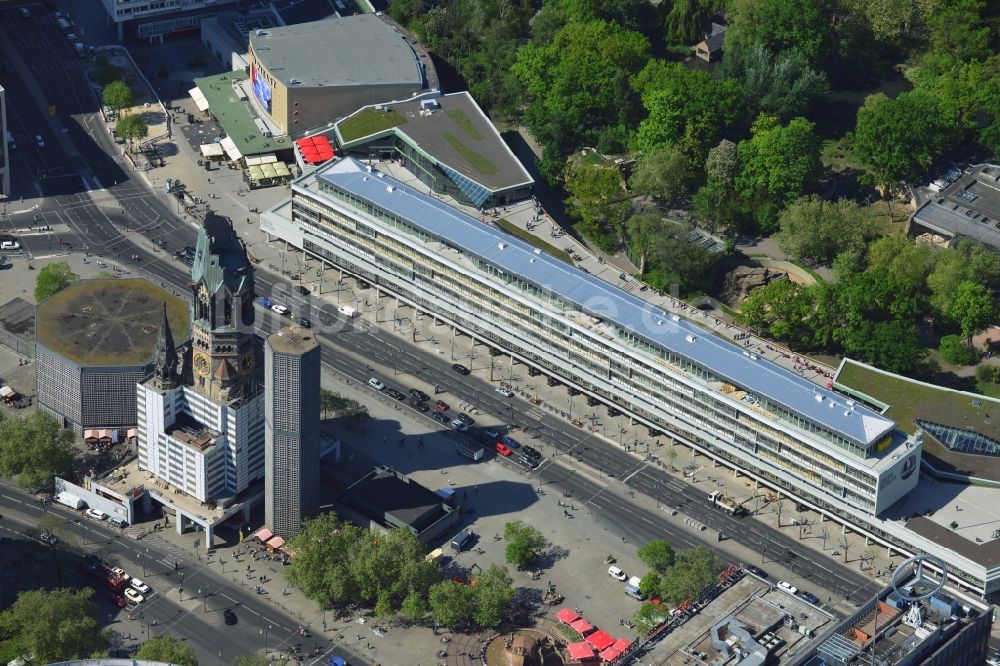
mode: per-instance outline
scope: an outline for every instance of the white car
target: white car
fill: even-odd
[[[25,7],[21,7],[20,9],[19,7],[19,12],[22,18],[28,18],[30,17],[30,13],[29,9]]]
[[[291,311],[285,306],[279,304],[275,304],[271,306],[271,310],[283,316],[287,316]]]
[[[0,244],[0,249],[7,250],[16,250],[20,248],[19,242],[15,241],[2,241]]]
[[[608,570],[608,575],[617,580],[621,582],[625,582],[628,578],[628,575],[624,571],[619,568],[615,566],[610,566]]]
[[[41,135],[36,135],[35,139],[38,147],[43,147],[45,146],[44,141]]]
[[[456,418],[449,423],[451,427],[459,432],[466,432],[468,429],[468,425],[460,419]]]
[[[368,380],[368,384],[373,388],[378,391],[382,391],[386,388],[384,383],[376,377],[372,377]]]
[[[799,591],[796,587],[785,581],[777,581],[777,587],[791,594],[795,594]]]
[[[108,517],[106,513],[98,509],[91,508],[86,511],[87,515],[97,520],[102,521]]]
[[[125,589],[124,594],[127,600],[135,604],[141,604],[144,600],[143,595],[133,588],[129,587],[130,588]]]
[[[137,578],[131,578],[130,583],[131,587],[138,591],[144,594],[148,594],[150,591],[150,587],[141,580]]]
[[[499,394],[504,397],[510,397],[514,395],[514,393],[511,389],[506,386],[501,385],[494,390]]]

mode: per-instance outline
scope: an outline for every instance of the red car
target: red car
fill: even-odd
[[[496,452],[505,457],[509,457],[512,452],[510,448],[501,442],[497,442],[495,446]]]
[[[120,608],[125,608],[127,604],[125,600],[120,596],[114,593],[109,592],[107,595],[108,600],[115,605]]]
[[[449,410],[450,406],[443,401],[439,400],[435,404],[435,410],[439,412],[444,412]]]

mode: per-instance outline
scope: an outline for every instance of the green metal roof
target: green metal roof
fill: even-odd
[[[218,120],[227,134],[234,142],[241,154],[245,156],[292,149],[292,140],[287,136],[267,138],[261,135],[254,121],[256,117],[249,108],[250,102],[239,99],[233,88],[233,82],[249,78],[241,72],[228,72],[218,75],[195,79],[195,83],[208,102],[211,112]]]

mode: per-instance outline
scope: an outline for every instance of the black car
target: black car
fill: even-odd
[[[301,295],[310,295],[310,290],[304,286],[300,285],[296,287],[296,291]]]
[[[420,401],[428,401],[430,396],[420,390],[412,387],[409,391],[410,396]]]
[[[759,577],[764,579],[768,578],[768,574],[761,569],[753,565],[748,565],[744,568],[749,572]]]
[[[520,465],[533,469],[537,468],[540,463],[536,460],[523,455],[516,460]]]
[[[237,616],[231,609],[227,608],[223,612],[224,620],[226,625],[235,625],[237,622]]]
[[[541,453],[532,447],[527,445],[521,445],[521,452],[528,457],[536,460],[542,457]]]
[[[411,397],[407,402],[409,406],[421,412],[425,412],[429,411],[429,407],[426,402],[422,401],[415,397]]]
[[[443,412],[436,411],[432,414],[432,418],[440,422],[445,424],[449,423],[451,419]]]
[[[306,328],[311,328],[311,321],[307,318],[303,317],[299,317],[301,318],[298,318],[298,323],[301,327]]]
[[[469,375],[471,371],[466,367],[460,364],[456,363],[451,366],[454,371],[462,375]]]
[[[402,392],[392,388],[388,388],[383,392],[387,395],[397,400],[402,401],[406,399],[406,396]]]
[[[457,418],[466,425],[469,426],[474,425],[475,421],[472,417],[464,413],[459,413]]]

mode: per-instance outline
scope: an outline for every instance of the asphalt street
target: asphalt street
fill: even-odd
[[[6,42],[3,55],[12,62],[18,74],[2,79],[8,92],[8,118],[18,144],[14,178],[26,199],[48,194],[34,213],[9,215],[4,222],[8,229],[35,227],[26,244],[34,254],[85,249],[104,261],[141,267],[156,279],[184,294],[190,281],[187,267],[170,257],[172,251],[194,243],[197,234],[193,218],[178,217],[175,204],[165,193],[151,191],[113,157],[119,151],[105,129],[81,64],[44,11],[34,11],[30,20],[17,18],[15,6],[0,11]],[[459,377],[450,368],[450,358],[401,343],[397,338],[337,316],[335,306],[315,304],[292,293],[291,285],[262,268],[257,273],[257,290],[318,323],[324,363],[362,382],[374,364],[428,380],[456,400],[463,400],[528,430],[535,439],[566,455],[545,463],[534,475],[559,490],[588,503],[633,543],[663,536],[685,546],[694,542],[663,516],[640,510],[628,502],[601,502],[601,487],[585,475],[571,472],[581,463],[607,477],[625,480],[634,491],[652,496],[665,505],[680,506],[683,513],[761,552],[764,560],[779,560],[831,594],[856,600],[874,591],[875,582],[843,567],[817,565],[793,538],[747,519],[732,518],[706,504],[704,490],[687,485],[608,442],[570,426],[519,397],[504,398],[495,393],[493,385],[475,376]],[[276,316],[259,316],[258,326],[265,335],[280,321]],[[490,359],[485,351],[471,363],[480,368]],[[49,50],[58,56],[53,58],[32,58],[30,54]],[[164,620],[178,613],[164,601]],[[39,225],[51,227],[58,232],[37,232]],[[402,383],[386,372],[389,385]],[[33,136],[41,135],[45,146],[37,146]],[[17,211],[17,196],[9,206]],[[428,429],[440,427],[428,419]],[[47,115],[52,105],[56,115]]]
[[[246,588],[236,585],[188,553],[179,552],[154,539],[134,541],[125,537],[121,531],[52,504],[46,511],[64,519],[63,542],[55,547],[63,564],[74,563],[66,578],[82,587],[89,583],[74,568],[81,552],[94,553],[140,577],[151,587],[152,592],[137,610],[135,620],[128,620],[127,612],[111,604],[100,590],[95,596],[108,625],[127,646],[149,636],[169,634],[180,636],[199,654],[203,663],[231,663],[234,657],[262,651],[266,646],[269,653],[285,653],[296,643],[309,652],[315,642],[321,651],[318,657],[302,660],[305,666],[321,663],[332,654],[348,657],[355,663],[367,663],[319,636],[299,637],[296,632],[301,622],[273,606]],[[0,493],[0,542],[5,553],[19,552],[23,562],[43,557],[48,548],[37,540],[39,519],[44,513],[32,496],[4,486]],[[232,609],[238,619],[235,625],[225,625],[222,615],[225,608]],[[162,563],[167,556],[184,564],[176,572]],[[8,602],[14,597],[11,590],[3,595]]]

